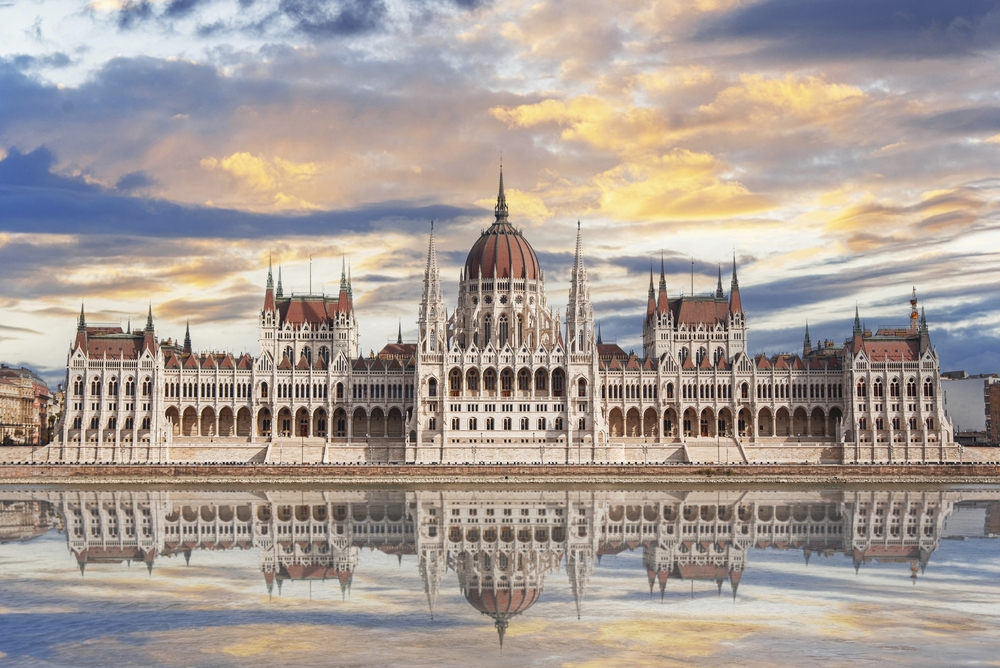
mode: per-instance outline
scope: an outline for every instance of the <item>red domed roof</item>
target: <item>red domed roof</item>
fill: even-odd
[[[499,193],[495,210],[496,220],[482,235],[470,250],[465,267],[466,279],[491,278],[495,277],[537,280],[540,274],[538,260],[531,246],[518,230],[508,222],[508,211],[503,188],[503,179],[501,170]]]

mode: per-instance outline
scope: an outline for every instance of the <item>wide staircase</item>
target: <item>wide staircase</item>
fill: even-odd
[[[723,437],[719,438],[685,438],[685,449],[689,462],[703,464],[741,464],[747,461],[739,442],[734,437]]]

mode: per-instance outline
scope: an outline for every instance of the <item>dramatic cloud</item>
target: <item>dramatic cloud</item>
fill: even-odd
[[[876,57],[924,59],[955,55],[971,55],[981,50],[995,47],[1000,39],[1000,4],[995,0],[955,0],[947,2],[932,0],[891,0],[883,2],[869,2],[865,0],[764,0],[713,20],[701,32],[702,39],[749,38],[774,42],[773,51],[784,56],[798,55],[813,59],[832,56],[842,58]]]
[[[989,292],[1000,280],[1000,257],[993,251],[1000,226],[1000,133],[997,1],[863,3],[859,0],[674,1],[484,2],[461,0],[91,0],[83,11],[60,0],[0,4],[0,299],[0,323],[43,333],[1,331],[0,358],[59,369],[81,300],[101,319],[142,318],[150,302],[164,335],[176,336],[189,319],[202,346],[253,348],[254,317],[269,257],[281,268],[288,289],[308,290],[311,257],[315,289],[336,290],[343,255],[350,261],[365,351],[413,329],[430,220],[435,220],[448,301],[469,247],[491,220],[502,153],[511,218],[534,246],[546,273],[549,305],[564,310],[576,221],[581,221],[592,294],[604,336],[638,350],[649,264],[663,256],[670,294],[715,291],[720,263],[726,292],[735,253],[755,350],[795,349],[807,318],[819,337],[846,337],[856,303],[871,321],[905,318],[909,291],[916,285],[946,367],[983,360],[976,372],[997,370],[993,358],[971,351],[996,339],[1000,321]]]

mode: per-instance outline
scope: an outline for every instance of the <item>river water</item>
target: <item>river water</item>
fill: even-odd
[[[479,489],[238,488],[0,488],[0,665],[21,666],[601,665],[812,665],[816,664],[995,665],[1000,643],[1000,489],[991,487],[856,489],[614,487]]]

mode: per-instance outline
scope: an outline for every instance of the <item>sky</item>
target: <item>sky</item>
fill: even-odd
[[[1000,372],[998,213],[1000,142],[1000,0],[760,0],[577,0],[90,0],[0,0],[0,362],[31,365],[53,381],[61,377],[82,302],[91,322],[143,323],[150,304],[160,337],[181,337],[189,320],[195,348],[253,352],[269,258],[281,268],[285,291],[305,292],[311,290],[336,292],[344,257],[350,262],[363,351],[377,350],[401,328],[413,340],[430,222],[434,220],[447,301],[454,304],[460,266],[480,231],[491,223],[501,154],[511,218],[535,248],[545,274],[549,305],[564,312],[577,220],[581,225],[594,307],[605,339],[639,351],[649,267],[664,260],[670,295],[691,294],[705,293],[714,289],[720,264],[726,289],[735,255],[753,352],[797,351],[807,320],[813,340],[844,341],[857,307],[869,328],[907,322],[911,289],[915,286],[945,370]]]

